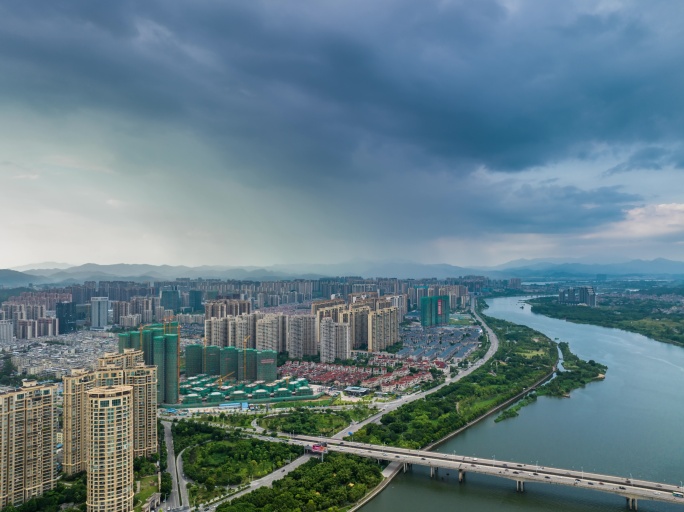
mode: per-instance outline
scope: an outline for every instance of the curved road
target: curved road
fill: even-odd
[[[453,378],[448,377],[443,384],[422,392],[406,396],[388,403],[381,407],[380,412],[358,423],[352,425],[339,432],[332,437],[336,439],[341,439],[354,432],[359,430],[369,423],[379,422],[382,416],[397,409],[403,405],[422,398],[450,384],[458,381],[473,372],[494,356],[499,346],[499,341],[496,335],[486,324],[477,313],[475,307],[475,299],[473,298],[471,305],[471,311],[476,320],[480,322],[490,342],[490,345],[485,355],[469,368],[461,372]]]

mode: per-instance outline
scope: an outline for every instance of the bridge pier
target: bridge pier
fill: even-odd
[[[638,510],[638,502],[637,498],[633,498],[627,497],[626,499],[628,508],[631,510]]]
[[[458,479],[459,483],[461,483],[465,482],[465,480],[466,474],[464,470],[460,469],[458,471]]]
[[[403,465],[403,472],[406,473],[411,466],[411,464],[409,463],[404,462]]]
[[[438,472],[438,468],[434,466],[430,466],[430,476],[431,478],[435,476]]]
[[[518,480],[517,482],[516,480],[516,491],[519,492],[524,492],[524,481],[522,481]]]

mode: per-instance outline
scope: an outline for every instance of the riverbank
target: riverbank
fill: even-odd
[[[530,304],[532,313],[570,322],[618,329],[643,335],[654,340],[684,347],[684,315],[678,314],[669,314],[665,311],[668,305],[651,301],[623,298],[619,301],[609,298],[602,298],[603,304],[597,307],[558,304],[555,297],[544,297],[525,301]]]
[[[573,392],[571,400],[552,400],[541,398],[523,411],[515,420],[502,422],[482,421],[441,445],[436,451],[446,454],[456,453],[474,457],[517,461],[533,466],[561,467],[644,479],[680,484],[681,453],[672,443],[684,423],[684,411],[675,406],[684,380],[684,352],[673,346],[645,339],[635,334],[586,325],[578,325],[531,314],[528,307],[521,309],[517,299],[492,299],[487,315],[529,326],[552,339],[559,338],[568,342],[573,352],[583,359],[605,362],[610,367],[607,378],[598,385],[591,385]],[[471,474],[464,484],[458,485],[457,474],[440,471],[440,477],[430,479],[427,469],[415,466],[412,471],[398,474],[385,490],[364,506],[361,512],[406,512],[424,507],[447,510],[455,507],[462,512],[548,512],[596,512],[624,509],[624,500],[591,491],[550,486],[525,485],[525,493],[515,493],[516,486],[505,480]],[[639,509],[676,512],[678,507],[639,501]]]

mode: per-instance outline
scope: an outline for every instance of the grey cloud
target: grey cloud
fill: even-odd
[[[667,141],[682,135],[682,91],[684,67],[672,40],[657,35],[656,20],[646,19],[633,9],[604,15],[581,13],[523,2],[521,12],[511,13],[497,2],[393,3],[391,10],[365,10],[351,1],[342,13],[327,4],[297,4],[287,9],[261,2],[112,3],[108,4],[76,3],[67,8],[50,2],[3,12],[0,66],[12,77],[2,89],[31,103],[43,101],[55,109],[106,108],[191,128],[211,140],[230,162],[252,166],[276,181],[316,179],[322,169],[359,173],[392,171],[354,168],[347,156],[362,143],[418,147],[425,153],[425,166],[436,160],[453,167],[452,172],[461,174],[479,165],[510,172],[586,155],[586,145],[596,142],[629,145],[636,140]],[[156,43],[141,43],[145,23],[160,30]],[[184,51],[179,43],[207,53],[210,64]]]
[[[213,158],[200,159],[190,153],[170,174],[191,180],[200,173],[210,182],[227,176],[251,187],[279,189],[300,199],[286,214],[300,220],[312,215],[329,218],[365,240],[390,239],[408,230],[420,238],[478,233],[578,233],[619,219],[642,199],[626,190],[601,186],[600,177],[580,188],[564,186],[548,173],[527,184],[515,173],[575,159],[593,161],[596,145],[625,150],[633,155],[609,173],[639,168],[653,170],[682,161],[679,154],[669,152],[684,135],[684,70],[679,30],[670,20],[682,19],[684,7],[672,2],[630,3],[611,13],[594,12],[575,3],[520,2],[517,12],[494,0],[467,1],[290,2],[286,6],[263,1],[49,2],[0,4],[0,105],[29,108],[59,119],[92,110],[127,122],[124,137],[140,140],[135,146],[112,139],[119,161],[135,161],[137,173],[159,154],[144,148],[148,136],[162,152],[165,131],[199,139]],[[472,173],[481,167],[508,173],[512,181],[495,184],[479,182]],[[373,220],[391,216],[393,220],[379,236],[371,226]]]
[[[605,171],[605,175],[610,175],[638,170],[651,170],[656,171],[671,167],[679,169],[684,167],[684,151],[681,147],[673,148],[669,148],[654,146],[649,146],[635,151],[623,162]]]

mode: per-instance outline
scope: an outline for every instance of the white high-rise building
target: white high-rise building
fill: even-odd
[[[290,358],[300,359],[306,355],[318,355],[318,348],[316,344],[316,317],[313,315],[293,315],[288,318],[287,325],[287,334],[286,349]]]
[[[109,299],[106,297],[91,297],[91,328],[96,329],[104,329],[108,325],[108,321]]]
[[[256,323],[256,350],[271,350],[277,352],[284,352],[285,350],[287,327],[287,317],[282,314],[267,314],[264,318],[258,319]]]
[[[13,321],[11,320],[0,320],[0,343],[8,343],[12,342],[14,333]]]
[[[336,323],[329,317],[320,320],[319,326],[320,332],[320,359],[322,363],[331,363],[338,359],[343,360],[351,358],[351,351],[349,331],[349,325]]]

